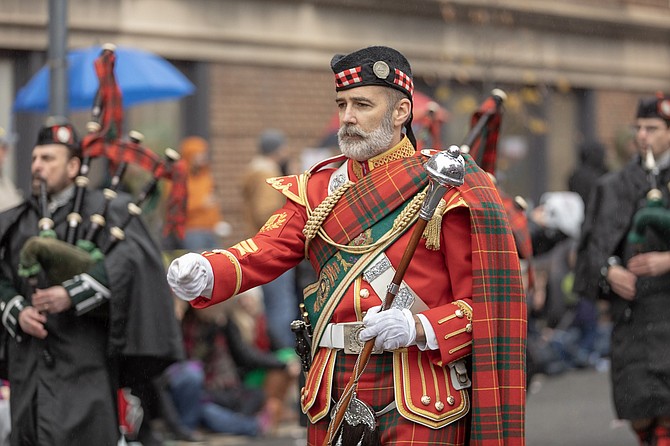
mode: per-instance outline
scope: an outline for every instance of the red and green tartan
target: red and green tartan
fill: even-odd
[[[502,117],[498,109],[498,105],[492,96],[485,100],[475,112],[471,119],[471,126],[474,127],[481,117],[487,114],[492,114],[486,125],[471,145],[470,154],[485,171],[495,175],[497,152],[497,144]]]
[[[117,164],[124,163],[135,164],[152,173],[155,178],[164,178],[172,181],[172,185],[166,208],[166,217],[163,230],[164,236],[174,232],[179,238],[184,238],[184,228],[186,216],[187,191],[186,187],[187,171],[183,161],[169,162],[148,148],[132,141],[124,141],[120,139],[123,119],[122,96],[115,77],[114,68],[116,57],[114,51],[104,50],[94,63],[99,82],[99,87],[94,104],[100,108],[100,119],[101,131],[87,134],[82,141],[82,154],[90,158],[105,157],[110,161],[110,170],[115,172]]]
[[[498,191],[501,197],[509,219],[515,242],[520,259],[531,261],[533,256],[532,241],[528,224],[528,219],[525,210],[520,208],[513,199],[498,187]],[[529,264],[528,273],[528,281],[527,285],[528,289],[532,289],[534,285],[534,270],[531,263]]]
[[[102,128],[102,133],[114,132],[118,136],[121,132],[123,119],[122,98],[122,94],[115,77],[114,70],[116,56],[113,51],[103,50],[98,58],[94,61],[94,67],[99,81],[99,85],[94,102],[94,107],[99,107],[100,116],[98,118]],[[94,114],[98,112],[94,108]]]
[[[381,445],[415,445],[460,446],[465,445],[467,416],[441,429],[434,429],[417,424],[402,417],[396,408],[376,419],[381,435]],[[359,382],[358,389],[358,398],[371,406],[374,411],[380,411],[394,400],[393,353],[378,354],[372,355]],[[339,354],[336,361],[332,397],[334,401],[338,401],[351,375],[358,355],[351,355]],[[308,446],[322,446],[327,433],[330,417],[325,417],[308,428]]]
[[[520,258],[525,259],[530,259],[532,256],[532,242],[529,229],[528,220],[525,210],[520,208],[515,202],[514,199],[499,188],[498,189],[499,193],[508,216],[515,241]]]
[[[328,235],[336,242],[340,244],[347,244],[362,232],[412,198],[428,184],[428,178],[423,164],[427,159],[418,152],[416,156],[401,159],[375,169],[355,184],[340,198],[322,226]],[[310,256],[321,268],[339,249],[324,242],[320,237],[316,237],[312,242],[310,249]]]
[[[466,168],[465,183],[459,190],[469,205],[471,216],[473,256],[473,347],[472,351],[473,377],[470,446],[505,445],[525,445],[525,377],[526,303],[516,246],[505,210],[494,184],[489,177],[469,156],[465,154]]]

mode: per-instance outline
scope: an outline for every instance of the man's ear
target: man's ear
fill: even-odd
[[[79,173],[80,168],[81,164],[81,160],[77,157],[72,157],[68,160],[67,165],[67,173],[69,178],[74,179]]]
[[[406,123],[409,118],[412,109],[412,105],[411,101],[407,98],[402,98],[397,104],[394,111],[394,126],[398,127],[402,126]]]

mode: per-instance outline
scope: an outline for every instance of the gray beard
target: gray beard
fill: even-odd
[[[341,127],[338,132],[338,141],[341,152],[348,158],[358,161],[364,161],[380,154],[389,149],[393,139],[393,130],[390,114],[382,122],[379,127],[369,132],[366,132],[352,125],[345,125]]]

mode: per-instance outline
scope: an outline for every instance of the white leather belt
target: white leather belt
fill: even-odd
[[[364,346],[364,342],[360,341],[359,334],[364,327],[363,322],[350,322],[346,323],[329,323],[326,327],[319,343],[320,347],[340,349],[346,354],[359,354]]]

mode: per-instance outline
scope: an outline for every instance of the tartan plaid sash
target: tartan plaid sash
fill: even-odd
[[[331,238],[338,244],[350,244],[356,237],[408,201],[428,184],[428,177],[423,166],[423,156],[419,155],[401,159],[375,169],[351,187],[340,199],[324,222],[322,227]],[[310,257],[314,258],[319,266],[318,274],[329,259],[337,252],[338,248],[330,245],[321,238],[317,237],[311,242]]]
[[[333,312],[351,283],[374,259],[407,230],[411,227],[418,217],[418,212],[412,221],[401,231],[371,252],[364,254],[353,254],[340,251],[333,255],[321,269],[322,273],[316,283],[306,288],[304,295],[304,303],[313,321],[315,321],[313,339],[313,354],[315,354],[325,327],[329,321]],[[369,240],[376,241],[391,230],[395,219],[411,201],[407,201],[393,211],[371,227],[369,233]],[[344,262],[352,267],[346,268],[341,266]]]
[[[472,217],[471,221],[473,234],[473,373],[472,406],[472,419],[469,445],[475,446],[524,445],[525,393],[525,359],[526,313],[525,293],[521,282],[518,258],[514,241],[506,212],[495,187],[470,156],[464,155],[466,171],[465,184],[459,189],[469,206]]]

